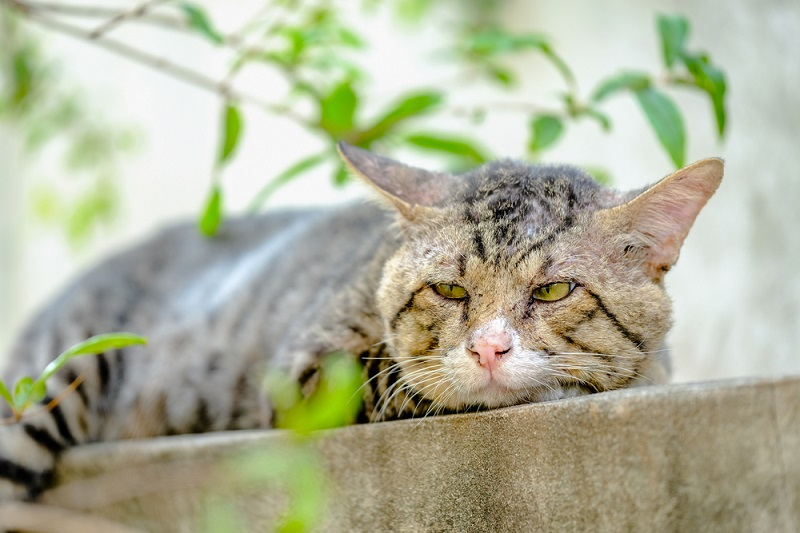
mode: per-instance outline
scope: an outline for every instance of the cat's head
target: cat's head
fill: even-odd
[[[388,349],[401,370],[400,381],[417,395],[431,401],[434,409],[461,410],[474,406],[495,407],[626,387],[637,380],[666,380],[662,356],[663,341],[671,323],[671,308],[661,280],[676,260],[681,246],[697,214],[721,182],[724,164],[718,159],[705,159],[674,173],[643,191],[624,193],[602,187],[582,171],[568,166],[533,166],[510,161],[491,163],[464,175],[454,176],[416,169],[344,144],[339,149],[353,170],[376,188],[397,212],[398,225],[404,236],[403,244],[386,265],[377,298]]]

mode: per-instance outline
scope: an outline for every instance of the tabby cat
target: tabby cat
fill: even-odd
[[[426,172],[342,143],[340,152],[353,171],[376,189],[384,206],[363,204],[272,214],[227,222],[217,239],[202,239],[190,225],[171,228],[141,246],[113,257],[84,276],[34,319],[12,350],[4,378],[36,374],[61,350],[92,335],[112,331],[132,331],[149,337],[149,344],[75,360],[49,382],[46,403],[83,373],[83,382],[49,411],[0,428],[0,498],[34,498],[53,481],[55,460],[68,447],[87,442],[269,426],[272,414],[260,387],[268,365],[285,371],[309,393],[317,380],[320,356],[340,349],[361,357],[367,379],[361,421],[381,421],[558,399],[667,380],[668,369],[663,342],[670,325],[670,303],[662,284],[697,214],[721,182],[723,162],[710,158],[684,168],[642,191],[619,192],[602,187],[579,169],[567,166],[533,166],[511,161],[493,162],[463,175]]]

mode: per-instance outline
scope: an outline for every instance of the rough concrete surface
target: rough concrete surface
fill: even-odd
[[[322,531],[699,531],[800,532],[800,377],[777,380],[748,380],[653,387],[604,393],[570,400],[515,407],[481,413],[349,427],[328,432],[313,444],[328,473],[331,498]],[[287,500],[281,493],[229,481],[218,473],[223,458],[243,452],[287,445],[288,435],[275,431],[249,431],[86,446],[67,453],[60,472],[61,485],[44,496],[45,503],[82,510],[149,531],[201,531],[201,518],[213,501],[232,501],[248,531],[270,531]]]

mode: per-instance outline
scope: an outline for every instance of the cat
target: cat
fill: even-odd
[[[640,191],[619,192],[603,187],[576,167],[535,166],[507,160],[490,163],[460,176],[413,168],[347,144],[339,144],[340,153],[353,172],[376,190],[379,201],[332,208],[285,211],[227,222],[215,239],[203,239],[190,224],[167,229],[146,243],[111,258],[76,282],[31,322],[14,347],[3,378],[36,375],[59,351],[93,334],[130,330],[149,337],[148,347],[132,347],[74,360],[49,382],[46,403],[82,375],[83,382],[49,411],[0,428],[0,489],[3,498],[33,499],[53,482],[55,461],[65,449],[80,443],[269,426],[273,415],[260,386],[268,367],[282,369],[309,394],[319,376],[320,358],[339,349],[361,358],[367,383],[359,421],[372,422],[538,402],[667,381],[669,369],[663,340],[671,324],[670,302],[662,285],[696,216],[721,182],[723,162],[705,158]]]

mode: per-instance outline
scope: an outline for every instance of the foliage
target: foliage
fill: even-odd
[[[146,338],[130,333],[117,332],[94,336],[73,346],[60,354],[56,359],[49,363],[36,379],[26,376],[19,379],[10,390],[0,379],[0,395],[11,407],[14,419],[20,421],[27,409],[45,399],[47,381],[61,369],[66,363],[79,356],[100,354],[106,351],[137,344],[146,344]]]
[[[16,14],[3,8],[0,3],[0,120],[13,126],[28,154],[37,158],[46,152],[58,154],[65,170],[79,178],[79,190],[76,195],[68,192],[76,187],[61,180],[42,180],[33,190],[32,208],[39,219],[61,230],[73,245],[80,245],[88,241],[97,225],[109,222],[116,212],[118,200],[114,180],[118,172],[120,155],[135,147],[136,136],[131,129],[105,122],[95,108],[82,97],[79,89],[70,86],[56,63],[47,58],[37,38],[21,24]]]
[[[607,99],[622,93],[632,94],[653,129],[655,137],[675,166],[684,165],[687,138],[681,112],[668,93],[674,89],[687,88],[704,92],[710,98],[719,138],[723,136],[726,122],[725,103],[726,82],[723,72],[706,54],[688,48],[689,23],[683,16],[659,15],[656,22],[662,50],[662,73],[617,69],[585,96],[578,88],[577,78],[548,35],[532,31],[510,31],[496,21],[497,4],[486,0],[461,1],[448,15],[455,21],[445,33],[450,41],[437,55],[463,71],[468,82],[492,84],[500,97],[500,105],[477,105],[464,110],[449,105],[456,88],[449,84],[404,87],[403,93],[384,103],[382,112],[366,115],[363,104],[371,98],[369,75],[357,60],[370,47],[361,29],[350,26],[338,4],[330,0],[261,0],[265,7],[240,30],[229,35],[220,30],[212,14],[194,2],[146,2],[133,10],[106,11],[110,21],[89,33],[71,27],[70,32],[96,43],[109,26],[160,21],[161,26],[188,33],[229,54],[231,67],[221,81],[138,51],[116,46],[117,52],[221,94],[222,101],[219,150],[213,170],[210,191],[198,222],[203,234],[213,235],[224,218],[225,189],[221,177],[226,166],[235,158],[247,118],[243,105],[292,120],[325,143],[328,148],[311,152],[265,183],[249,208],[257,211],[277,188],[320,166],[329,166],[334,184],[346,184],[349,176],[333,150],[337,140],[386,152],[401,148],[440,156],[454,169],[473,166],[492,157],[473,135],[428,129],[424,124],[456,114],[478,122],[488,114],[511,108],[529,125],[528,158],[539,159],[568,135],[571,123],[586,119],[596,122],[603,133],[612,131],[612,121],[603,108]],[[544,57],[564,83],[549,108],[509,99],[521,76],[512,61],[529,55]],[[420,27],[436,18],[434,11],[449,3],[426,0],[363,1],[361,11],[366,14],[391,6],[408,27]],[[32,75],[43,63],[30,53],[16,68],[10,54],[2,83],[8,94],[29,94],[32,87],[48,87]],[[248,69],[261,69],[288,90],[273,102],[237,91],[237,76]],[[0,0],[0,9],[18,14],[62,32],[65,26],[49,24],[47,5],[20,1]],[[109,212],[112,202],[95,200],[78,207],[97,215]],[[89,13],[63,7],[70,15],[90,17]],[[108,196],[113,188],[100,186],[97,190]],[[91,226],[90,222],[75,222],[76,229]]]
[[[304,396],[297,383],[282,373],[274,372],[268,375],[265,385],[275,413],[274,427],[289,430],[288,440],[256,451],[235,456],[227,463],[226,472],[236,485],[282,491],[288,496],[288,508],[275,530],[285,532],[297,532],[315,530],[322,517],[330,492],[320,460],[313,448],[313,443],[320,435],[318,431],[351,424],[361,407],[360,388],[363,384],[362,369],[354,356],[343,353],[332,353],[323,358],[316,387],[310,395]],[[251,530],[238,517],[232,501],[209,494],[210,503],[202,519],[206,531],[210,533]]]

